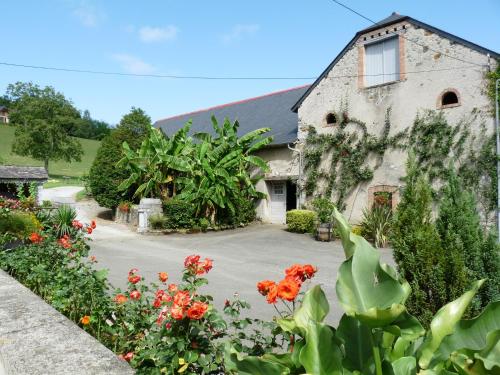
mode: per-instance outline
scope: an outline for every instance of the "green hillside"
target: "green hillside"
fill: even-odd
[[[80,139],[84,152],[81,162],[68,163],[61,161],[49,163],[49,173],[51,177],[51,181],[46,185],[50,186],[79,183],[78,178],[89,170],[101,141],[84,139]],[[26,157],[22,157],[11,153],[11,148],[14,138],[15,127],[0,124],[0,158],[5,165],[20,165],[43,166],[43,162]]]

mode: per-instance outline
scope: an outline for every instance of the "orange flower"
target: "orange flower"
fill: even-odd
[[[275,285],[275,282],[270,280],[266,280],[262,281],[257,284],[257,288],[260,294],[264,295],[265,297],[268,293],[270,288]]]
[[[91,234],[93,230],[90,226],[85,229],[87,229],[87,233],[90,234]]]
[[[141,293],[137,290],[132,290],[134,291],[130,292],[130,298],[136,300],[140,299],[141,295]]]
[[[165,272],[159,272],[159,280],[164,283],[168,280],[168,274]]]
[[[90,323],[90,316],[86,315],[84,316],[80,319],[80,322],[84,325],[89,325]]]
[[[29,237],[30,241],[33,243],[37,244],[42,242],[43,241],[43,237],[40,234],[36,233],[31,233],[31,235]]]
[[[292,302],[296,297],[298,293],[300,288],[298,284],[293,280],[288,278],[283,280],[278,284],[277,289],[277,293],[279,298]]]
[[[194,320],[198,320],[202,318],[208,309],[208,304],[201,302],[197,301],[192,304],[192,305],[187,311],[187,315],[190,319]]]
[[[304,268],[299,264],[295,264],[285,270],[285,275],[291,277],[295,278],[302,279],[304,275]]]
[[[183,308],[184,308],[189,304],[191,300],[191,296],[190,296],[188,291],[178,291],[174,297],[174,304]]]
[[[173,319],[179,320],[183,319],[183,308],[174,304],[171,308],[170,311],[170,313]]]
[[[212,269],[213,265],[213,260],[208,258],[206,258],[204,262],[201,264],[201,268],[207,273]]]
[[[114,299],[115,302],[119,304],[123,304],[123,303],[127,302],[128,298],[125,295],[121,294],[117,294]]]
[[[273,285],[269,287],[266,299],[269,304],[273,304],[276,303],[277,298],[278,294],[278,286],[275,284],[273,284]]]
[[[306,277],[307,278],[309,279],[313,277],[317,271],[317,269],[316,267],[311,265],[312,264],[307,264],[303,266],[304,273]]]
[[[177,291],[178,289],[177,285],[172,283],[173,284],[169,284],[168,287],[168,291],[172,293]]]
[[[90,226],[93,230],[94,229],[96,228],[96,224],[95,220],[92,220]]]

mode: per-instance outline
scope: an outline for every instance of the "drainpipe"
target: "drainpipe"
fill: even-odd
[[[499,160],[500,154],[500,131],[499,126],[500,128],[499,120],[500,115],[499,104],[499,95],[500,79],[497,78],[495,88],[495,96],[496,118],[496,145],[497,167],[497,238],[500,243],[500,158]]]
[[[299,190],[298,197],[298,207],[300,210],[301,204],[301,200],[302,192],[301,188],[302,176],[302,153],[299,149],[291,147],[290,144],[287,144],[288,149],[289,149],[293,152],[294,152],[298,153],[299,157],[299,162],[298,181],[297,186]]]

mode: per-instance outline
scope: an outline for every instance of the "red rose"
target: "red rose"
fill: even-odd
[[[292,302],[296,297],[300,289],[300,287],[298,283],[291,279],[284,279],[278,284],[277,291],[278,297],[287,301]]]
[[[206,258],[204,262],[203,262],[201,266],[206,273],[207,273],[212,269],[213,265],[213,260],[208,258]]]
[[[266,280],[262,281],[257,284],[257,288],[260,294],[264,295],[265,297],[268,293],[270,288],[275,285],[275,282],[270,280]]]
[[[185,268],[192,268],[193,266],[197,266],[198,263],[200,259],[200,256],[198,255],[191,255],[187,257],[186,256],[184,263]]]
[[[309,279],[313,277],[317,271],[317,269],[316,267],[311,265],[312,264],[307,264],[303,266],[304,273],[306,277],[307,278]]]
[[[188,291],[178,291],[174,297],[174,304],[176,305],[184,308],[189,304],[191,300],[191,296],[190,296]]]
[[[272,304],[276,303],[278,291],[278,288],[276,284],[273,284],[269,289],[267,294],[266,299],[269,304]]]
[[[87,233],[90,234],[92,233],[93,229],[91,227],[87,227]]]
[[[124,360],[128,362],[130,362],[132,359],[134,355],[134,353],[132,352],[128,352],[130,353],[125,354],[123,357]]]
[[[141,295],[141,293],[137,290],[132,290],[134,291],[130,292],[130,298],[136,300],[140,299]]]
[[[173,284],[169,284],[168,287],[168,291],[172,293],[176,292],[178,289],[177,285],[172,283]]]
[[[137,284],[141,279],[141,276],[137,275],[131,275],[128,277],[128,281],[133,284]]]
[[[202,302],[196,301],[191,306],[187,311],[187,315],[190,319],[194,320],[198,320],[202,318],[208,309],[208,304]]]
[[[96,224],[95,220],[92,220],[90,225],[92,229],[95,229],[96,228]]]
[[[37,244],[42,242],[43,241],[43,237],[37,233],[32,233],[29,237],[30,241],[33,243]]]
[[[170,310],[170,314],[174,320],[179,320],[183,319],[183,308],[174,304],[171,308]]]

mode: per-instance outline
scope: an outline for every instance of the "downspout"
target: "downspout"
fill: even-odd
[[[293,152],[299,153],[298,154],[299,158],[299,162],[298,181],[297,185],[298,189],[298,207],[300,210],[301,204],[301,200],[302,192],[301,188],[302,176],[302,153],[299,149],[291,147],[290,144],[287,144],[288,149],[289,149]]]

